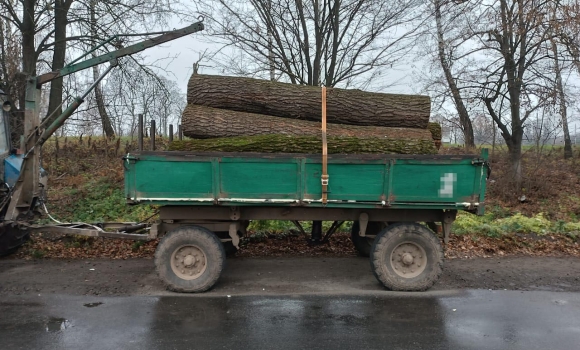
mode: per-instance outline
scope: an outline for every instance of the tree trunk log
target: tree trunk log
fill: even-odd
[[[185,136],[196,138],[211,138],[276,134],[299,136],[321,136],[321,123],[262,115],[194,105],[188,105],[182,115],[182,125]],[[429,140],[433,138],[431,132],[426,129],[377,127],[331,124],[327,124],[327,135],[333,136],[401,140],[413,139],[418,140]]]
[[[311,136],[267,135],[246,136],[210,139],[194,139],[179,141],[173,141],[169,146],[169,150],[176,151],[185,151],[202,152],[209,151],[234,152],[294,153],[309,153],[314,154],[321,153],[322,147],[321,137]],[[328,137],[328,153],[333,154],[436,154],[437,152],[432,139],[382,139],[347,137]]]
[[[314,86],[299,85],[238,77],[202,75],[193,74],[189,80],[187,96],[188,104],[194,104],[217,108],[275,116],[279,117],[317,121],[321,121],[321,88]],[[360,90],[349,90],[334,88],[327,88],[327,108],[328,122],[339,124],[392,127],[427,128],[430,112],[430,98],[426,96],[390,94],[365,92]]]

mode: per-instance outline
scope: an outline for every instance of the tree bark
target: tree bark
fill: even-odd
[[[23,5],[22,24],[20,28],[22,35],[22,68],[24,73],[29,76],[33,76],[36,75],[36,54],[34,38],[36,33],[35,30],[35,20],[34,15],[36,0],[24,0]],[[22,98],[20,102],[21,104],[20,108],[24,110],[24,98]],[[22,93],[23,97],[24,93]]]
[[[196,138],[211,138],[276,134],[280,134],[296,136],[321,136],[321,123],[317,122],[283,118],[251,113],[239,112],[196,105],[188,105],[182,115],[182,125],[185,136]],[[408,139],[432,141],[433,137],[429,129],[375,127],[334,124],[328,123],[327,128],[328,136],[341,136],[365,138],[404,140]]]
[[[35,46],[36,23],[34,15],[35,11],[36,0],[24,0],[22,3],[22,22],[20,29],[22,37],[21,41],[22,55],[22,68],[23,74],[18,74],[17,78],[18,94],[18,103],[19,101],[18,111],[11,114],[11,134],[12,142],[14,147],[19,147],[19,140],[21,135],[24,134],[24,114],[26,98],[26,84],[27,78],[36,75],[36,68],[37,54]]]
[[[95,86],[95,97],[98,109],[99,115],[101,120],[103,131],[107,138],[112,138],[115,136],[115,132],[112,126],[111,121],[108,115],[105,104],[100,83]],[[96,21],[96,17],[95,10],[96,0],[91,0],[90,5],[90,16],[91,34],[95,39],[97,36]],[[92,66],[93,77],[94,81],[97,81],[99,77],[99,71],[97,66]],[[92,57],[97,57],[96,52],[93,52]],[[96,47],[96,43],[92,44]]]
[[[51,67],[52,72],[64,67],[67,43],[66,39],[67,39],[66,29],[68,24],[68,13],[73,0],[63,0],[54,2],[54,39],[55,43],[53,51],[53,59]],[[47,115],[47,125],[50,125],[62,112],[63,78],[61,77],[52,81],[51,84],[49,98],[49,105]]]
[[[464,138],[465,147],[469,149],[475,148],[474,133],[472,123],[462,97],[461,92],[452,73],[450,65],[448,61],[443,33],[443,29],[441,21],[441,0],[437,0],[435,3],[435,14],[437,30],[438,44],[438,52],[440,63],[442,68],[450,91],[457,110]]]
[[[183,151],[202,152],[209,151],[234,152],[294,153],[307,153],[316,154],[321,153],[322,147],[321,137],[315,136],[293,136],[276,134],[278,135],[245,136],[210,139],[194,139],[179,141],[174,141],[169,145],[169,150],[176,151]],[[432,139],[379,139],[373,138],[339,137],[328,137],[328,154],[436,154],[437,152]]]
[[[551,41],[552,48],[554,55],[555,81],[558,98],[560,106],[560,113],[561,117],[564,136],[564,158],[569,159],[573,157],[573,153],[571,139],[569,131],[567,112],[566,98],[563,85],[561,74],[561,68],[559,63],[558,52],[558,47],[556,42],[554,38],[552,38]]]
[[[115,132],[113,128],[105,106],[104,100],[100,84],[95,85],[95,97],[99,114],[102,124],[103,131],[107,138],[111,138],[115,137]],[[93,71],[93,77],[95,81],[99,78],[98,68],[96,66],[92,67]]]
[[[189,80],[187,97],[188,103],[243,112],[262,114],[286,118],[301,119],[315,121],[321,121],[321,89],[316,86],[306,86],[240,77],[216,76],[193,74]],[[332,123],[368,126],[403,127],[426,129],[430,114],[430,98],[426,96],[390,94],[365,92],[360,90],[349,90],[333,88],[327,88],[327,109],[328,121]]]

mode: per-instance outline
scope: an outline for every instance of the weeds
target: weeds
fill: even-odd
[[[135,241],[132,245],[132,251],[135,252],[136,252],[143,246],[144,242],[142,241]]]
[[[526,151],[524,155],[524,192],[527,198],[523,203],[511,185],[507,174],[509,169],[506,150],[496,151],[492,160],[492,177],[488,183],[486,197],[486,216],[480,217],[461,212],[453,228],[455,234],[500,237],[513,233],[542,235],[553,234],[562,234],[575,239],[580,236],[580,163],[578,159],[564,160],[560,148],[550,148],[543,152]],[[78,221],[91,222],[114,221],[142,221],[155,213],[156,208],[148,205],[128,206],[124,197],[122,154],[136,149],[136,143],[128,139],[107,140],[97,137],[85,137],[82,141],[78,138],[52,138],[43,148],[43,165],[50,173],[48,208],[58,220],[73,222]],[[258,241],[273,235],[283,239],[288,235],[295,235],[298,230],[290,221],[253,221],[248,229],[251,235]],[[440,152],[452,154],[464,152],[464,150],[446,148]],[[311,229],[311,221],[300,221],[305,231],[309,233]],[[347,222],[340,228],[339,232],[350,232],[351,223]],[[84,246],[87,242],[73,241],[70,246]],[[327,231],[332,222],[323,222],[323,229]],[[160,149],[165,145],[159,142]]]
[[[38,249],[33,249],[30,254],[34,259],[42,259],[46,254],[46,252],[42,250]]]
[[[483,235],[491,237],[500,237],[506,235],[515,233],[526,234],[534,234],[540,236],[551,234],[563,234],[575,238],[580,232],[580,223],[575,222],[555,221],[551,221],[542,213],[529,217],[523,215],[519,213],[501,218],[496,218],[492,212],[480,217],[473,215],[459,212],[456,220],[453,225],[452,232],[459,235]]]

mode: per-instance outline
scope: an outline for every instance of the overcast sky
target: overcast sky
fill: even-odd
[[[168,78],[176,81],[181,91],[185,93],[188,80],[192,73],[192,64],[197,61],[199,56],[205,49],[216,51],[220,46],[207,43],[207,37],[202,39],[202,31],[173,41],[163,45],[149,49],[143,52],[149,62],[160,60],[158,64],[163,67],[167,66]],[[394,70],[383,76],[388,76],[390,81],[384,85],[390,85],[396,83],[396,85],[391,87],[380,90],[380,92],[411,94],[415,93],[422,88],[418,83],[414,83],[411,77],[412,69],[406,69],[400,66],[398,70]],[[200,69],[200,74],[208,74],[223,75],[224,73],[213,67],[206,67],[212,65],[211,61],[204,60]],[[185,25],[176,25],[175,29],[187,26]],[[167,57],[173,57],[169,59],[164,59]]]
[[[187,82],[192,73],[192,64],[197,61],[199,56],[205,49],[212,50],[217,50],[220,46],[209,44],[207,36],[203,36],[202,31],[173,41],[163,45],[143,51],[147,61],[152,62],[157,61],[159,66],[166,67],[168,79],[169,78],[177,82],[180,90],[185,94],[187,86]],[[415,81],[412,76],[417,67],[421,67],[421,62],[414,59],[412,63],[400,65],[397,69],[393,69],[389,74],[383,74],[391,80],[377,85],[385,85],[396,84],[378,91],[379,92],[411,94],[420,93],[422,87],[419,82]],[[204,60],[200,69],[200,74],[225,74],[214,67],[210,61]],[[575,127],[579,128],[574,109],[570,108],[569,112],[571,133],[574,133]],[[184,27],[188,25],[175,23],[175,29]]]

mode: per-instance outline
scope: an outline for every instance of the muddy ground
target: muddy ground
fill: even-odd
[[[70,260],[46,259],[28,261],[11,258],[0,259],[0,295],[14,295],[55,294],[116,296],[123,295],[160,295],[169,294],[155,274],[152,259],[143,258],[122,260],[102,259],[74,259]],[[218,284],[208,293],[216,295],[332,293],[384,293],[383,289],[372,275],[368,259],[360,257],[305,257],[247,258],[236,257],[228,259],[226,267]],[[580,258],[572,257],[522,257],[451,259],[446,261],[443,274],[432,290],[439,291],[460,289],[533,290],[580,292]]]

